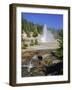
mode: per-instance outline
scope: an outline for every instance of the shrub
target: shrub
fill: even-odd
[[[63,32],[62,29],[59,33],[59,40],[58,38],[59,47],[60,48],[56,49],[56,53],[55,53],[58,58],[59,59],[63,60]]]
[[[33,37],[37,37],[38,35],[38,34],[35,30],[33,33]]]
[[[22,48],[25,49],[29,46],[28,45],[24,43]]]
[[[35,39],[35,45],[38,45],[38,41],[39,40]]]

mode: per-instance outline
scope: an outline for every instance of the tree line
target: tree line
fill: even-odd
[[[31,32],[32,32],[34,37],[39,36],[37,35],[42,33],[42,30],[43,26],[38,24],[35,24],[32,22],[27,21],[26,19],[22,19],[22,32],[23,34],[23,30],[29,37]]]

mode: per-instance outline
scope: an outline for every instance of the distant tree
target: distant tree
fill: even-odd
[[[38,41],[39,40],[35,39],[35,45],[38,45]]]
[[[35,45],[34,44],[34,41],[32,39],[30,45],[31,46]]]
[[[42,34],[43,26],[37,24],[37,30],[39,34]]]
[[[28,31],[27,33],[27,37],[31,37],[30,33]]]
[[[37,37],[38,35],[38,33],[34,31],[33,33],[33,37]]]
[[[34,33],[33,36],[36,37],[37,35],[42,33],[42,27],[43,29],[42,25],[36,24],[35,24],[32,22],[25,20],[27,19],[22,19],[22,25],[21,23],[22,33],[23,31],[27,33],[30,32],[28,33],[33,32]],[[28,35],[29,37],[29,34]]]
[[[56,55],[59,59],[63,60],[63,30],[60,30],[58,34],[59,36],[58,41],[59,47],[56,51]]]
[[[38,26],[34,25],[33,36],[33,37],[37,37],[38,35],[37,27]]]

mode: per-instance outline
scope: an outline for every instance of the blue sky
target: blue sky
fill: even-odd
[[[57,14],[42,14],[38,13],[40,14],[36,13],[22,13],[22,19],[25,19],[32,22],[36,24],[43,24],[41,25],[45,24],[50,28],[59,29],[63,29],[63,15]]]

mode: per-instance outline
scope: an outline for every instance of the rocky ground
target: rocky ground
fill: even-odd
[[[63,60],[58,60],[57,57],[52,55],[52,52],[55,50],[51,50],[47,49],[49,50],[40,50],[26,51],[22,51],[22,66],[21,71],[22,69],[22,75],[21,73],[22,77],[35,76],[45,76],[48,75],[46,76],[51,75],[62,75],[63,73]],[[30,63],[34,66],[30,68],[30,71],[28,71],[28,66],[30,62],[32,62]],[[23,67],[23,65],[27,65],[27,67]]]

